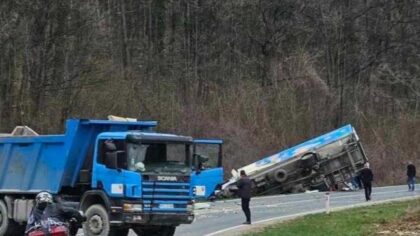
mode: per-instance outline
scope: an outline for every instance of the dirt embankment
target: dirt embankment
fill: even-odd
[[[412,235],[420,236],[420,206],[414,207],[416,208],[407,209],[407,213],[399,219],[391,222],[384,222],[384,224],[378,225],[378,229],[376,235],[377,236],[414,236]]]

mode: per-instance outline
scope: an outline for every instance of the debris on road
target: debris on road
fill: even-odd
[[[195,203],[194,205],[194,209],[197,210],[204,209],[208,209],[212,206],[208,203]]]

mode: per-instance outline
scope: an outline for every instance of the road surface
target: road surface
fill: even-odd
[[[240,199],[221,201],[217,201],[210,204],[210,208],[206,209],[196,210],[196,220],[191,225],[182,225],[177,228],[175,236],[196,236],[231,235],[240,232],[245,232],[251,227],[272,221],[276,221],[313,213],[324,212],[326,205],[326,192],[307,193],[269,196],[252,198],[250,205],[252,216],[253,226],[241,225],[245,219],[240,206]],[[372,201],[366,202],[364,198],[364,194],[363,190],[348,192],[332,192],[330,195],[330,204],[332,210],[336,209],[375,204],[395,200],[410,199],[420,197],[420,185],[416,185],[417,191],[408,193],[406,185],[400,186],[378,187],[373,189],[372,194]],[[131,231],[130,236],[137,235]],[[83,235],[81,232],[77,235]]]
[[[318,192],[316,193],[308,193],[285,195],[270,196],[255,198],[251,199],[251,208],[253,224],[263,223],[272,220],[278,220],[306,213],[311,213],[325,211],[325,202],[326,196],[325,192]],[[179,236],[224,235],[222,234],[230,235],[235,231],[246,231],[247,225],[240,225],[245,219],[240,206],[240,200],[234,200],[222,201],[213,203],[210,209],[196,211],[196,219],[194,223],[190,225],[182,225],[177,228],[176,235]],[[405,198],[409,198],[420,197],[420,191],[412,192],[407,192],[407,186],[378,187],[372,190],[372,200],[367,204],[372,204],[384,201]],[[363,189],[355,192],[333,192],[330,196],[330,203],[332,208],[345,207],[349,207],[361,204],[366,204]],[[418,190],[420,186],[416,186]]]

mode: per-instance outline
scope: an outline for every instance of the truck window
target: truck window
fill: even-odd
[[[145,156],[148,146],[149,145],[145,145],[135,144],[129,143],[127,146],[127,151],[129,159],[128,164],[128,170],[135,171],[136,171],[136,169],[135,164],[140,162],[143,163],[144,163]]]
[[[105,164],[105,153],[108,151],[112,151],[125,152],[125,141],[123,140],[113,140],[107,139],[109,140],[100,140],[99,150],[97,162],[101,164]],[[126,160],[126,158],[120,158],[119,161],[118,166],[124,167],[124,169],[127,165]]]
[[[180,168],[184,168],[188,167],[189,163],[189,158],[190,152],[189,150],[190,146],[182,143],[144,143],[140,144],[136,143],[127,143],[128,163],[128,169],[134,171],[148,172],[154,170],[162,168],[166,170],[175,170]],[[144,170],[137,168],[140,166],[144,166]]]
[[[181,163],[188,164],[188,159],[186,159],[186,155],[187,155],[186,151],[186,147],[183,145],[167,144],[166,149],[167,149],[166,156],[166,161],[169,161]]]
[[[218,161],[220,145],[210,144],[196,144],[195,150],[195,154],[196,154],[207,157],[208,159],[209,160],[204,163],[202,163],[203,167],[206,168],[214,168],[218,166]],[[197,165],[198,165],[198,163],[194,163]]]

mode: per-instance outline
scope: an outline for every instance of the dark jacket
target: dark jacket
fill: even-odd
[[[27,223],[26,230],[27,230],[34,226],[38,224],[40,224],[41,221],[50,219],[55,221],[58,222],[63,222],[63,223],[68,221],[72,218],[76,218],[79,222],[83,221],[83,217],[78,211],[74,209],[69,207],[65,207],[58,203],[53,203],[48,205],[45,209],[39,209],[38,207],[34,207],[30,215]]]
[[[416,169],[414,165],[413,164],[409,164],[407,167],[407,176],[411,178],[416,176]]]
[[[241,177],[241,178],[237,183],[238,191],[237,193],[240,198],[245,198],[250,199],[251,197],[251,180],[247,177]]]
[[[369,183],[373,181],[373,176],[374,178],[372,170],[368,168],[365,168],[360,171],[360,175],[359,175],[362,182],[363,183]]]

